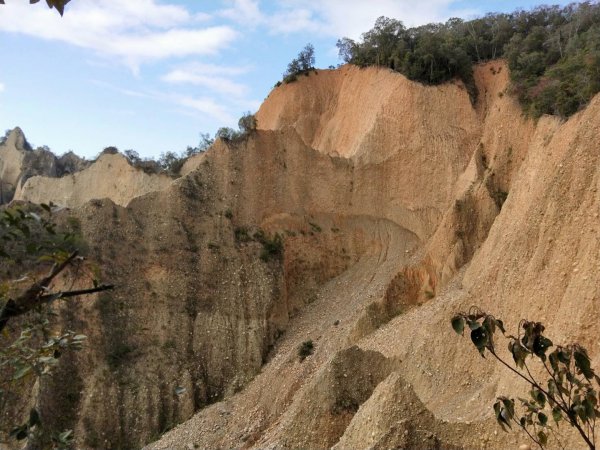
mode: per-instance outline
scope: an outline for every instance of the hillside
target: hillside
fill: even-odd
[[[257,114],[259,130],[239,142],[218,141],[207,153],[189,160],[182,178],[162,184],[151,180],[152,192],[133,191],[134,182],[100,161],[88,169],[99,180],[119,180],[120,190],[136,193],[124,202],[118,191],[102,191],[103,200],[90,200],[94,193],[71,204],[89,246],[89,257],[119,289],[94,299],[56,306],[64,322],[90,336],[88,350],[62,361],[55,378],[67,374],[75,380],[69,393],[51,378],[41,384],[39,405],[55,430],[74,428],[80,447],[174,449],[203,448],[515,448],[527,439],[515,432],[506,435],[494,423],[491,403],[499,394],[522,394],[524,388],[502,367],[479,356],[467,341],[456,336],[448,323],[453,313],[475,304],[499,316],[513,331],[522,317],[544,321],[555,342],[581,341],[598,364],[600,347],[592,338],[598,330],[600,247],[600,97],[566,122],[546,115],[536,122],[525,118],[516,99],[507,94],[509,75],[504,61],[495,61],[475,67],[474,76],[479,95],[474,106],[461,82],[426,88],[386,69],[345,66],[337,70],[319,71],[273,90]],[[78,183],[56,185],[56,191],[31,186],[30,199],[73,198]],[[276,233],[284,237],[284,255],[264,253]],[[299,362],[297,348],[310,339],[315,353]],[[75,413],[61,416],[52,413],[67,404]]]

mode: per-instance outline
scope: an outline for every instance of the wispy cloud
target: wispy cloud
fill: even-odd
[[[5,88],[5,86],[1,81],[0,83],[0,93],[4,92]]]
[[[226,2],[230,5],[228,7],[219,11],[218,15],[246,26],[254,27],[264,23],[267,17],[261,12],[258,0],[230,0]]]
[[[216,26],[206,26],[205,22],[211,17],[206,14],[193,14],[183,7],[175,5],[161,4],[154,0],[99,0],[95,2],[85,1],[71,2],[68,13],[62,18],[48,8],[32,7],[22,2],[14,2],[3,6],[0,18],[0,31],[4,31],[31,35],[42,39],[59,41],[92,50],[99,54],[116,57],[134,69],[145,62],[174,57],[215,54],[233,42],[239,34],[231,27],[226,25]]]
[[[218,103],[213,99],[206,97],[197,98],[193,97],[182,96],[174,98],[179,105],[210,116],[225,124],[233,124],[236,120],[235,116],[231,114],[229,110],[220,103]]]
[[[234,80],[233,77],[246,73],[251,69],[248,67],[231,67],[208,64],[191,64],[172,70],[161,78],[162,80],[171,84],[191,84],[205,87],[210,90],[220,94],[229,96],[242,97],[249,92],[249,88],[244,84]]]
[[[109,89],[113,91],[129,97],[146,98],[151,98],[155,97],[153,94],[129,89],[121,88],[110,83],[101,80],[93,79],[89,81],[98,86]]]
[[[357,39],[364,32],[371,29],[376,19],[381,16],[386,16],[402,20],[407,27],[433,22],[444,21],[451,15],[467,16],[475,12],[471,10],[459,10],[453,7],[457,0],[429,0],[425,2],[416,2],[412,0],[375,0],[368,2],[357,0],[321,0],[317,2],[311,2],[308,8],[305,2],[298,0],[287,0],[286,4],[291,11],[309,8],[312,13],[313,23],[320,31],[337,37],[346,36]]]
[[[322,0],[311,2],[303,0],[284,0],[277,2],[275,7],[270,9],[268,13],[260,9],[260,3],[256,0],[231,0],[228,7],[218,12],[218,15],[237,22],[241,25],[252,28],[263,25],[272,34],[287,34],[303,32],[314,33],[324,36],[359,38],[362,33],[370,29],[378,17],[385,16],[401,19],[407,27],[426,23],[443,21],[452,16],[468,17],[479,11],[471,9],[457,9],[453,6],[459,2],[455,0],[429,0],[425,2],[415,2],[411,0],[372,0],[368,2],[361,0]]]
[[[211,97],[210,92],[203,96],[197,96],[160,90],[133,90],[120,87],[110,83],[99,80],[89,80],[93,84],[128,97],[133,97],[161,103],[167,105],[174,105],[178,107],[178,112],[188,115],[193,115],[196,117],[203,117],[215,120],[222,125],[235,125],[240,111],[249,109],[254,111],[259,107],[259,102],[254,100],[249,100],[245,98],[229,98],[225,100]]]

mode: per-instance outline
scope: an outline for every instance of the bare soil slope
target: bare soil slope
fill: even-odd
[[[514,328],[521,317],[543,320],[557,343],[575,339],[588,346],[597,362],[599,346],[585,337],[596,333],[600,262],[598,132],[600,124],[599,99],[566,123],[545,117],[536,124],[523,118],[514,99],[507,94],[508,74],[504,63],[496,62],[477,67],[476,78],[480,94],[477,105],[470,107],[467,94],[457,84],[435,88],[419,86],[385,70],[350,68],[321,72],[274,90],[258,113],[259,127],[283,132],[292,126],[306,144],[327,155],[340,156],[353,166],[353,174],[370,173],[358,183],[348,215],[361,210],[370,216],[384,217],[400,229],[380,236],[381,253],[372,260],[366,255],[351,268],[319,288],[315,302],[303,309],[280,341],[275,356],[242,393],[204,410],[149,448],[223,447],[290,448],[475,448],[515,448],[526,438],[497,432],[491,416],[491,403],[499,393],[522,393],[524,388],[492,361],[482,360],[466,341],[456,338],[448,323],[453,313],[475,303],[503,318]],[[315,354],[300,364],[296,352],[299,344],[310,338],[316,345]],[[427,220],[416,220],[418,206],[432,208]],[[414,244],[400,233],[402,228],[415,234]],[[345,205],[339,202],[330,211],[346,211]],[[391,245],[397,239],[404,245]]]

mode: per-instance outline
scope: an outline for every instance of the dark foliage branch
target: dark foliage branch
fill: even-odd
[[[520,428],[542,449],[546,446],[550,433],[558,440],[558,434],[551,423],[549,417],[558,425],[563,420],[575,429],[590,449],[595,449],[595,424],[600,415],[598,408],[598,390],[600,379],[592,368],[589,356],[585,348],[577,344],[571,344],[564,346],[556,346],[555,350],[549,353],[549,349],[554,346],[553,342],[544,335],[545,326],[541,323],[524,320],[520,322],[517,336],[507,334],[502,321],[472,306],[469,311],[456,314],[451,321],[453,329],[463,336],[465,329],[470,330],[469,334],[472,342],[483,358],[488,353],[519,378],[527,382],[531,387],[528,399],[519,398],[523,413],[520,417],[516,416],[514,399],[503,396],[498,397],[494,407],[495,417],[505,432],[515,424]],[[512,365],[497,354],[495,338],[499,331],[508,342],[508,348],[514,360]],[[528,360],[537,360],[543,370],[549,377],[545,383],[533,376]]]
[[[53,212],[60,210],[50,203],[37,206],[14,206],[0,209],[0,335],[3,339],[0,348],[0,411],[15,394],[15,386],[32,377],[42,377],[50,373],[58,364],[59,359],[64,352],[81,350],[86,337],[69,329],[57,334],[49,329],[51,312],[42,307],[56,300],[100,292],[113,289],[113,285],[100,283],[95,273],[92,280],[93,284],[90,288],[53,291],[52,284],[68,267],[75,266],[80,261],[79,250],[86,247],[81,234],[81,225],[76,217],[67,216],[65,225],[60,227],[52,220]],[[70,429],[54,435],[51,429],[45,427],[37,408],[32,408],[28,421],[12,427],[9,436],[18,440],[29,439],[26,448],[72,448],[73,433]],[[46,275],[29,282],[25,289],[18,289],[18,293],[11,293],[28,278],[27,272],[36,272],[49,262],[53,262]],[[26,321],[18,321],[12,333],[6,333],[6,326],[10,320],[31,312]]]
[[[61,16],[64,14],[64,9],[66,5],[71,0],[46,0],[46,2],[49,8],[56,8],[58,12],[59,12]],[[41,0],[30,0],[30,4],[35,4],[39,2]],[[0,0],[0,4],[5,4],[5,0]]]
[[[79,252],[73,251],[66,260],[59,264],[55,264],[48,275],[38,282],[32,284],[25,292],[16,299],[9,299],[0,312],[0,333],[4,329],[9,320],[27,313],[40,306],[55,300],[100,292],[113,289],[114,285],[103,284],[87,289],[79,290],[61,291],[53,293],[47,293],[50,284],[53,280],[59,274],[74,261]]]

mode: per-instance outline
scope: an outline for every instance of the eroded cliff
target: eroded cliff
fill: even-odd
[[[507,93],[508,77],[506,66],[498,60],[475,68],[479,99],[474,106],[460,83],[428,88],[384,69],[346,67],[333,71],[321,71],[274,89],[257,114],[259,130],[236,142],[217,142],[207,153],[189,163],[182,178],[124,202],[107,190],[108,200],[80,201],[73,211],[90,246],[89,255],[119,288],[110,296],[58,306],[65,321],[89,336],[89,348],[61,369],[78,380],[76,393],[62,393],[50,378],[41,388],[56,405],[68,398],[76,414],[54,428],[74,427],[80,446],[94,448],[133,448],[149,443],[176,424],[190,418],[148,448],[419,448],[506,448],[523,438],[517,434],[495,433],[490,404],[497,394],[518,393],[523,389],[502,367],[482,358],[452,331],[448,321],[454,312],[476,304],[503,318],[510,328],[522,317],[543,320],[555,341],[580,340],[598,362],[598,344],[589,340],[598,326],[600,250],[599,98],[565,123],[547,116],[536,123],[523,117],[515,100]],[[315,353],[300,362],[297,347],[311,339]],[[268,245],[276,234],[283,236],[283,255]]]
[[[164,174],[149,174],[131,165],[123,155],[117,154],[104,153],[88,167],[80,171],[60,177],[36,176],[29,178],[15,194],[15,200],[29,201],[35,203],[52,202],[58,205],[69,207],[80,206],[93,199],[109,198],[118,205],[125,206],[133,199],[147,193],[164,189],[172,183],[172,178]]]
[[[77,172],[89,166],[90,162],[85,160],[70,152],[58,157],[45,147],[38,148],[34,150],[27,141],[22,130],[18,127],[9,131],[0,143],[0,204],[10,202],[30,177],[39,176],[54,178]]]

